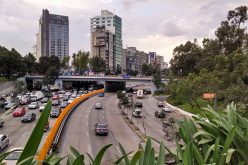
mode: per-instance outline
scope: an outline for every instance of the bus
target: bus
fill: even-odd
[[[138,90],[137,93],[137,98],[142,99],[143,97],[143,90]]]

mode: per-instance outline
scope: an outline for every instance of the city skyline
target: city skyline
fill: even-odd
[[[234,2],[221,0],[217,2],[212,1],[208,2],[199,2],[195,0],[188,0],[187,2],[171,1],[164,2],[159,0],[155,2],[148,0],[141,1],[125,0],[121,1],[103,0],[99,0],[94,3],[87,1],[83,1],[75,0],[71,2],[64,0],[51,2],[47,1],[38,2],[33,0],[13,1],[0,0],[0,5],[4,8],[0,12],[0,44],[10,49],[13,47],[19,51],[24,55],[32,51],[32,47],[35,43],[35,37],[38,27],[38,21],[42,9],[48,9],[51,13],[55,13],[61,15],[66,15],[71,19],[70,24],[70,55],[80,49],[90,51],[90,36],[89,19],[98,14],[100,10],[109,10],[122,17],[123,31],[123,48],[134,46],[138,49],[146,52],[155,51],[159,55],[164,56],[164,59],[167,63],[172,57],[172,50],[177,46],[184,43],[188,40],[193,41],[196,37],[200,44],[202,37],[214,37],[214,32],[219,25],[221,21],[226,19],[227,11],[235,8],[241,5],[245,5],[245,1],[238,0]]]

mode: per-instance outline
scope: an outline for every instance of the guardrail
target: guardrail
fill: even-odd
[[[63,127],[71,111],[80,103],[90,97],[97,94],[104,92],[104,89],[100,89],[83,95],[76,99],[65,108],[59,116],[55,122],[54,125],[46,138],[44,143],[38,155],[37,160],[43,161],[46,157],[46,156],[54,141],[55,139],[58,142],[61,132],[62,134]]]

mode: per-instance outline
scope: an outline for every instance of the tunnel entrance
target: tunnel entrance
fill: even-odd
[[[125,90],[125,87],[126,83],[124,82],[114,82],[106,81],[105,84],[105,91],[108,92],[115,92],[119,90]]]
[[[70,89],[75,89],[79,90],[82,89],[89,90],[90,86],[91,87],[95,90],[99,89],[104,88],[104,85],[102,84],[100,84],[94,81],[63,81],[63,87],[65,90]]]

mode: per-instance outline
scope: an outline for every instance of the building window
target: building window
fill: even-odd
[[[105,23],[105,21],[102,21],[102,23]]]
[[[111,26],[111,24],[107,24],[107,26]]]

